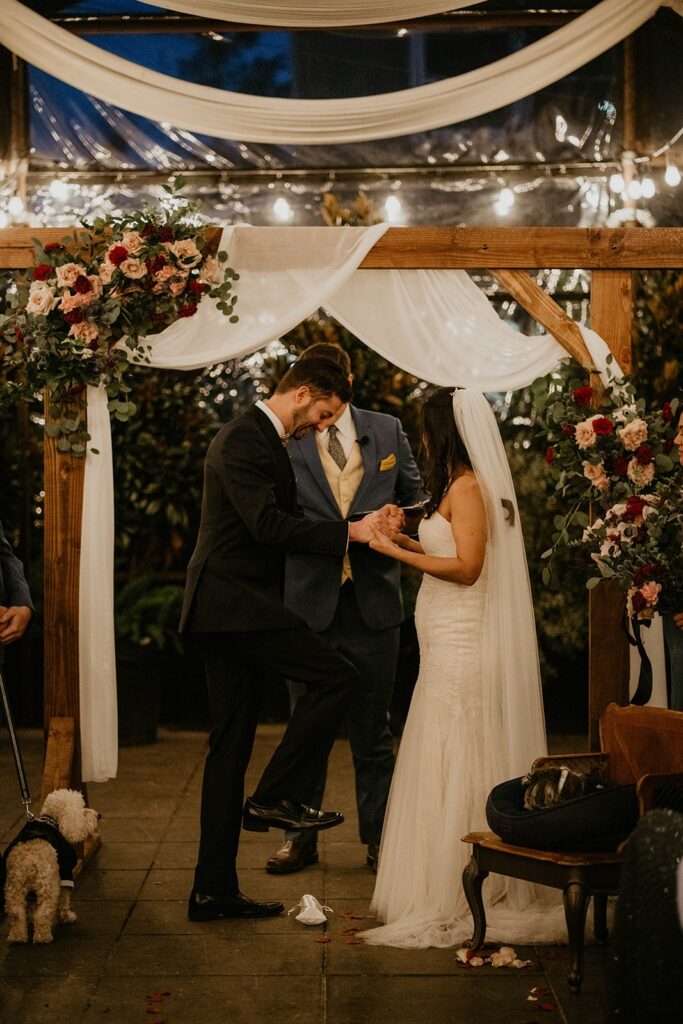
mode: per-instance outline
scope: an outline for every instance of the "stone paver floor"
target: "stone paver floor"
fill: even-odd
[[[74,903],[80,919],[73,927],[60,926],[55,942],[50,946],[7,947],[5,923],[0,924],[0,1024],[240,1024],[275,1021],[285,1024],[519,1024],[602,1024],[606,1019],[609,948],[588,947],[584,988],[578,997],[566,989],[567,948],[518,949],[535,964],[526,970],[458,969],[453,949],[414,951],[366,946],[355,941],[347,929],[364,926],[375,878],[364,864],[364,849],[357,843],[350,755],[345,740],[335,744],[326,803],[348,813],[345,825],[321,835],[321,863],[291,877],[272,877],[262,871],[266,858],[278,846],[279,834],[243,834],[240,856],[241,888],[252,897],[281,899],[288,909],[309,891],[336,910],[327,927],[306,927],[287,916],[262,921],[189,923],[184,912],[195,858],[199,793],[206,738],[202,733],[161,731],[158,744],[121,750],[119,776],[114,782],[89,786],[90,803],[102,812],[103,846],[77,882]],[[0,847],[4,847],[21,825],[21,808],[5,730],[0,733]],[[252,786],[280,735],[280,726],[261,726],[246,786]],[[22,732],[22,745],[34,792],[38,792],[42,748],[38,732]],[[547,987],[554,1010],[541,1011],[526,1001],[533,986]]]

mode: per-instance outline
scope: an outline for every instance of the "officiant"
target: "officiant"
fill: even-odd
[[[307,622],[309,627],[350,661],[361,677],[348,700],[346,720],[354,766],[360,842],[366,846],[366,864],[376,870],[383,821],[394,765],[393,741],[389,725],[389,710],[397,666],[400,624],[403,618],[399,565],[362,545],[353,545],[342,558],[323,558],[315,554],[287,553],[284,602]],[[332,426],[288,444],[287,450],[295,473],[299,505],[305,517],[337,521],[390,504],[410,505],[423,498],[420,475],[401,423],[395,416],[361,409],[345,402]],[[290,874],[318,861],[317,836],[293,831],[285,833],[283,846],[267,861],[266,870],[274,874]],[[335,344],[319,343],[307,348],[299,361],[318,356],[333,360],[353,382],[348,352]],[[318,778],[313,807],[321,807],[326,779],[326,772]],[[292,709],[303,690],[300,684],[289,682]]]

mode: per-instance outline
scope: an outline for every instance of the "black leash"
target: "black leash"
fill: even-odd
[[[21,797],[28,822],[35,818],[30,809],[31,796],[20,749],[18,743],[10,707],[4,678],[0,666],[0,693],[14,758],[21,793]]]

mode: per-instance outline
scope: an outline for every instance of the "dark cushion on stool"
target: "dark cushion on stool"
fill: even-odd
[[[637,823],[639,811],[635,785],[612,785],[570,801],[537,810],[524,810],[522,778],[518,778],[500,784],[491,791],[487,801],[486,814],[489,827],[506,843],[538,849],[548,850],[606,851],[615,849],[630,833]]]

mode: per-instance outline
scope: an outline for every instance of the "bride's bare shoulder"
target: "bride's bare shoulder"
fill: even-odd
[[[473,498],[477,496],[481,496],[481,490],[477,478],[473,471],[467,470],[455,478],[449,490],[449,495],[456,499],[461,498]]]

